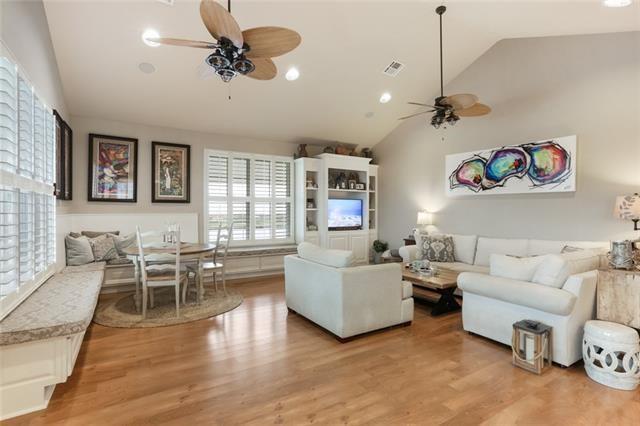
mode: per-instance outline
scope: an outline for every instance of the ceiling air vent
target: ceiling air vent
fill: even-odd
[[[397,61],[393,61],[384,69],[383,73],[386,75],[393,77],[397,76],[404,67],[404,64],[401,63]]]
[[[164,4],[171,6],[173,6],[175,0],[155,0],[157,1]]]

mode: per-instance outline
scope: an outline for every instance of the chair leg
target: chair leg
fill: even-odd
[[[155,308],[155,290],[154,288],[150,288],[149,291],[150,308]]]
[[[216,293],[218,292],[217,275],[217,270],[215,269],[213,269],[213,276],[214,288]]]
[[[225,266],[223,266],[221,270],[223,287],[224,294],[227,295],[226,282]]]
[[[178,281],[175,286],[175,290],[176,310],[176,317],[179,317],[180,315],[179,309],[180,301],[180,281]]]
[[[183,300],[183,304],[187,305],[186,304],[186,299],[189,283],[189,275],[188,273],[185,282],[183,286],[183,297],[182,295]]]
[[[148,294],[148,290],[147,286],[143,283],[142,290],[142,319],[146,319],[147,303]]]

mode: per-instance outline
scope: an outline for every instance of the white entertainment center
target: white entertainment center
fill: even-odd
[[[357,263],[368,263],[371,255],[371,245],[377,237],[378,175],[378,166],[369,164],[370,158],[331,154],[321,154],[315,157],[300,158],[295,160],[295,234],[297,243],[307,241],[326,248],[352,250]],[[362,208],[360,226],[354,226],[341,229],[329,229],[329,199],[336,200],[361,200]],[[353,188],[355,182],[358,189]]]

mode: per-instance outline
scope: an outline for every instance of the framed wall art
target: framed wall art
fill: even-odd
[[[557,192],[574,192],[576,188],[576,147],[577,137],[573,135],[534,142],[458,154],[447,155],[445,162],[445,190],[447,195],[520,194],[527,194]]]
[[[186,145],[153,141],[152,146],[152,202],[179,203],[190,203],[190,146]]]
[[[62,200],[72,200],[72,175],[73,153],[72,151],[73,135],[72,129],[56,110],[54,110],[55,124],[56,156],[56,198]]]
[[[89,140],[88,201],[137,202],[137,166],[138,140],[131,138],[94,134],[89,134]]]

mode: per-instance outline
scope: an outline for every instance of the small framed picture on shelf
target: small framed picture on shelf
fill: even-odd
[[[315,201],[312,199],[307,199],[306,208],[309,209],[314,209],[315,207]]]
[[[363,183],[356,183],[355,185],[355,189],[358,190],[365,190],[366,188],[365,184]]]
[[[348,183],[348,189],[353,190],[357,189],[356,188],[357,182],[354,180],[349,180]]]

